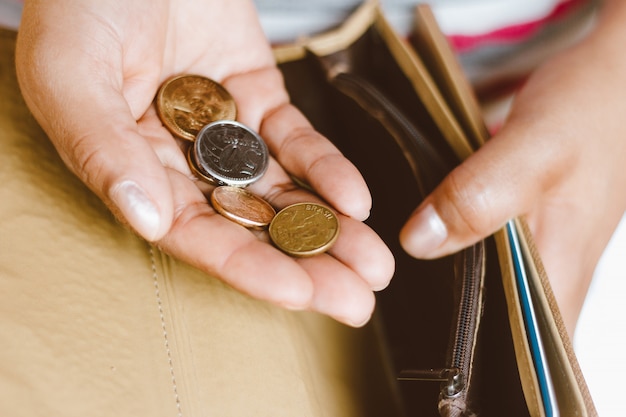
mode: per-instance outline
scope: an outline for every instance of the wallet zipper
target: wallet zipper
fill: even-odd
[[[403,370],[397,378],[400,381],[416,381],[441,382],[441,395],[447,398],[453,398],[459,395],[465,387],[465,377],[459,368],[449,367],[451,368],[420,369],[422,370]]]
[[[451,339],[451,345],[450,361],[453,368],[459,369],[464,380],[470,377],[476,339],[482,306],[482,289],[484,281],[484,243],[480,242],[462,252],[461,266],[462,272],[460,294],[458,300],[458,310],[456,321],[455,331]],[[449,394],[445,394],[448,397],[452,397],[460,393]],[[463,388],[467,387],[470,382],[466,380]]]
[[[484,280],[484,243],[480,242],[458,254],[460,258],[457,268],[457,291],[455,299],[456,306],[449,345],[447,367],[416,370],[402,370],[396,379],[403,381],[432,381],[441,383],[440,400],[452,400],[464,403],[468,391],[476,339],[482,307],[482,288]],[[384,93],[362,77],[344,72],[337,72],[329,78],[330,84],[343,93],[354,100],[385,127],[405,153],[424,196],[436,186],[449,172],[449,168],[437,151],[398,107],[387,98]]]
[[[460,291],[453,329],[449,345],[448,366],[444,368],[420,370],[403,370],[398,377],[398,380],[411,381],[426,381],[441,382],[441,390],[440,394],[442,399],[450,399],[465,395],[469,386],[469,381],[473,361],[475,344],[482,304],[482,299],[484,244],[480,242],[459,254],[462,258],[462,273],[460,277]]]

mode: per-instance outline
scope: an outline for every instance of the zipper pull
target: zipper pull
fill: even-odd
[[[439,369],[416,370],[402,370],[397,378],[400,381],[423,381],[442,382],[442,395],[448,398],[454,397],[460,394],[465,387],[463,375],[459,368],[437,368]]]

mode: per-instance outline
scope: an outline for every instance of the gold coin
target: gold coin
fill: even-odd
[[[197,75],[181,75],[169,79],[164,82],[157,93],[156,102],[157,113],[163,124],[172,134],[182,139],[193,141],[201,128],[210,123],[219,120],[235,120],[237,115],[236,105],[230,93],[220,84],[208,78]]]
[[[328,207],[315,203],[298,203],[282,209],[274,218],[270,224],[269,229],[270,238],[278,248],[290,255],[298,257],[308,257],[322,253],[330,249],[335,242],[339,234],[339,222],[337,217]]]
[[[215,210],[227,218],[245,227],[255,229],[261,230],[265,228],[269,225],[276,213],[272,206],[267,202],[261,198],[242,188],[231,186],[223,186],[215,188],[211,196],[211,202]]]

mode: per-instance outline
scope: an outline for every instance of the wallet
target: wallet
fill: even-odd
[[[457,165],[483,144],[489,136],[473,91],[427,5],[416,6],[414,30],[410,38],[400,37],[386,20],[378,1],[366,1],[337,29],[290,44],[273,48],[293,103],[307,116],[317,130],[331,140],[361,171],[372,193],[373,207],[367,223],[381,236],[396,256],[396,273],[389,287],[377,294],[378,307],[374,317],[377,339],[382,345],[388,380],[403,416],[595,416],[596,412],[532,238],[523,219],[513,219],[492,236],[456,254],[435,260],[416,260],[405,253],[397,242],[400,229],[421,200]]]

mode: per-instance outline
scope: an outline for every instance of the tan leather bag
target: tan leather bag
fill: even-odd
[[[393,416],[394,403],[371,327],[354,330],[315,314],[289,312],[246,297],[213,278],[167,256],[117,223],[100,200],[66,169],[52,145],[28,111],[18,89],[14,67],[15,32],[0,30],[0,251],[0,416],[117,416],[221,416],[314,416]]]

